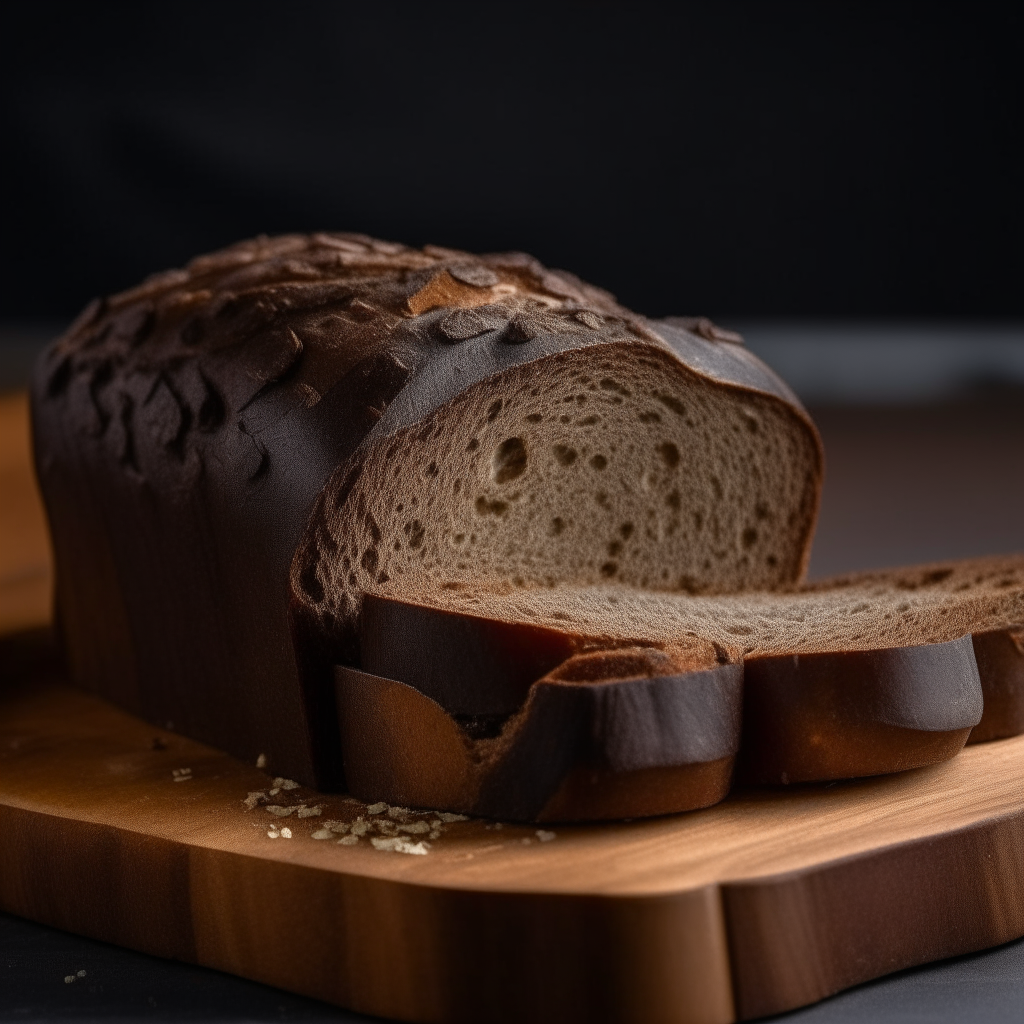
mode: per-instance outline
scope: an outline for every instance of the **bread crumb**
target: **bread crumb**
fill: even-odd
[[[80,977],[85,977],[87,973],[86,970],[82,969],[77,972],[77,977],[82,978]]]
[[[274,779],[272,785],[284,790],[291,790],[299,788],[299,784],[292,780],[278,777]]]
[[[371,843],[375,849],[387,852],[395,852],[416,855],[425,855],[429,852],[426,844],[422,841],[414,843],[401,837],[371,837]]]
[[[72,983],[75,979],[75,975],[68,975],[64,977],[64,984],[68,984]]]
[[[536,831],[536,835],[540,842],[548,842],[553,840],[557,837],[555,832],[541,829]]]
[[[266,801],[268,794],[264,791],[253,791],[248,794],[246,798],[242,801],[248,811],[252,811],[258,805]]]
[[[192,769],[190,768],[172,769],[172,778],[174,782],[181,782],[190,780],[192,776]]]
[[[430,825],[425,821],[421,820],[410,823],[398,825],[398,830],[401,831],[416,834],[424,833],[430,831]]]
[[[368,820],[361,814],[353,822],[331,819],[322,821],[309,835],[319,841],[336,838],[339,844],[348,846],[357,845],[361,836],[368,836],[376,850],[423,855],[429,851],[431,841],[439,839],[443,830],[442,821],[446,819],[466,820],[466,816],[430,811],[415,811],[400,807],[389,807],[384,801],[367,807],[367,812],[387,811],[387,817],[379,816]],[[294,815],[301,818],[318,817],[324,812],[322,806],[264,804],[263,809],[275,817],[284,818]],[[252,810],[267,799],[267,792],[257,791],[249,794],[243,803]],[[290,827],[274,824],[266,834],[271,838],[293,838]],[[432,815],[431,820],[399,820],[410,814]],[[418,843],[400,833],[425,837]],[[371,836],[374,831],[380,835]]]
[[[376,815],[384,813],[388,810],[388,805],[382,801],[368,806],[366,809],[367,813],[372,815]]]
[[[460,814],[449,812],[440,812],[438,816],[444,823],[449,823],[468,820],[468,815]]]
[[[265,754],[261,753],[256,760],[256,767],[263,770],[267,765],[267,758]]]
[[[493,822],[485,825],[485,829],[490,830],[499,830],[503,828],[503,824],[500,822]]]
[[[286,817],[292,814],[299,807],[295,806],[267,805],[265,810],[275,816],[280,817]]]

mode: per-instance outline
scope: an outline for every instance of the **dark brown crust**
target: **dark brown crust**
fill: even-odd
[[[508,721],[497,738],[473,741],[441,705],[407,684],[339,666],[334,674],[349,791],[360,798],[405,806],[453,810],[500,819],[537,822],[620,819],[678,812],[713,805],[728,793],[739,738],[741,669],[733,664],[701,672],[597,682],[570,682],[549,677],[535,683],[521,712]]]
[[[984,742],[1024,734],[1024,635],[1021,630],[993,630],[974,634],[972,638],[984,697],[984,710],[981,720],[973,729],[967,743]]]
[[[914,595],[925,594],[948,599],[939,636],[930,636],[930,642],[955,636],[957,632],[971,633],[984,699],[983,718],[972,731],[968,743],[984,742],[1024,734],[1024,607],[1022,600],[1023,567],[1020,555],[1005,555],[867,571],[822,579],[802,586],[802,591],[839,594],[856,590],[869,597],[872,593]],[[914,612],[909,610],[908,625],[912,624]]]
[[[359,664],[365,672],[405,683],[436,702],[450,715],[510,717],[524,705],[531,685],[585,646],[586,638],[523,623],[510,623],[458,614],[366,594],[361,614]]]
[[[630,649],[644,649],[649,664],[629,675],[643,676],[709,669],[721,663],[712,645],[694,641],[667,654],[642,637],[611,640],[599,635],[444,610],[414,601],[366,594],[360,618],[359,664],[365,672],[407,683],[442,706],[447,713],[458,716],[506,718],[523,708],[533,684],[543,677],[595,681],[626,677],[622,665]]]
[[[345,658],[330,624],[310,612],[290,575],[311,511],[326,482],[361,449],[419,420],[473,382],[545,356],[606,343],[628,343],[668,351],[695,372],[734,387],[761,392],[785,404],[819,446],[813,426],[783,383],[739,346],[645,320],[620,307],[610,295],[518,253],[482,257],[429,247],[420,251],[355,235],[310,235],[248,241],[151,279],[134,290],[91,304],[37,365],[32,396],[36,465],[50,520],[57,562],[57,603],[73,679],[144,717],[227,749],[248,761],[265,754],[273,770],[328,789],[340,782],[330,665]],[[804,562],[815,517],[809,505]]]
[[[957,754],[982,716],[982,691],[970,636],[946,643],[874,650],[752,658],[744,663],[744,728],[739,775],[744,781],[761,784],[778,784],[851,778],[900,771],[946,760]]]
[[[467,740],[456,721],[438,704],[409,685],[339,665],[334,672],[337,706],[347,792],[370,803],[382,800],[392,805],[419,808],[434,808],[466,813],[475,802],[475,783]]]

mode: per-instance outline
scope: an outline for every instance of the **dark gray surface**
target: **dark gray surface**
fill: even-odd
[[[213,971],[139,954],[0,914],[0,1022],[117,1022],[251,1022],[355,1022],[373,1019]],[[919,1022],[984,1022],[988,1024],[1020,1024],[1024,1019],[1024,939],[995,949],[896,974],[848,991],[803,1010],[772,1019],[797,1024],[915,1024]],[[70,984],[63,979],[76,975]]]
[[[1024,551],[1024,390],[1007,387],[935,403],[890,406],[872,405],[812,406],[810,411],[821,433],[825,449],[825,484],[809,574],[815,578],[848,571]]]
[[[1024,1019],[1024,939],[995,949],[896,974],[855,988],[810,1007],[771,1019],[802,1024],[938,1024],[942,1022],[971,1022],[975,1024],[1020,1024]]]
[[[39,925],[7,914],[0,914],[0,1022],[114,1022],[128,1024],[134,1021],[245,1022],[354,1022],[372,1019],[219,972],[142,954]]]
[[[725,321],[727,326],[742,333],[748,346],[786,381],[805,403],[891,403],[922,402],[948,399],[969,388],[994,383],[1024,385],[1024,321],[909,321],[901,323],[888,321]]]

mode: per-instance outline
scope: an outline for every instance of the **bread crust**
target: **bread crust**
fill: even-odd
[[[605,677],[577,679],[578,655],[533,684],[520,710],[503,721],[497,736],[474,739],[452,713],[411,685],[341,666],[335,672],[346,775],[351,793],[368,800],[464,812],[498,819],[541,822],[618,819],[681,812],[715,804],[728,793],[739,740],[742,669],[737,665],[719,665],[700,671],[680,671],[660,652],[633,648],[628,659],[653,674],[620,678],[624,651],[614,652]]]
[[[751,658],[744,662],[744,723],[739,780],[756,784],[781,784],[842,779],[892,773],[948,760],[960,751],[982,716],[984,698],[970,635],[947,643],[858,651]]]
[[[811,422],[785,385],[743,348],[699,325],[658,324],[625,310],[607,293],[521,254],[475,255],[429,247],[417,250],[356,235],[320,234],[256,239],[201,258],[89,307],[40,360],[33,380],[32,409],[36,464],[56,552],[58,613],[73,679],[142,716],[219,746],[249,761],[263,754],[274,770],[322,788],[342,784],[330,666],[345,659],[332,624],[311,612],[294,565],[319,497],[336,472],[446,405],[473,384],[554,355],[623,344],[664,353],[705,380],[778,403],[815,454],[792,566],[782,584],[795,582],[806,563],[820,489],[820,442]]]
[[[981,721],[973,728],[967,743],[985,742],[1024,734],[1024,632],[1020,629],[997,629],[972,634],[972,642],[981,680],[984,698],[984,709]]]

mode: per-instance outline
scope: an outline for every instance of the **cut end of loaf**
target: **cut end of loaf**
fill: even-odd
[[[357,474],[338,475],[325,491],[295,565],[292,582],[302,602],[328,618],[343,620],[355,614],[361,594],[415,580],[418,589],[496,586],[512,589],[614,583],[667,592],[717,593],[748,589],[769,590],[797,583],[802,571],[816,508],[820,462],[813,430],[785,402],[721,385],[696,375],[654,346],[612,344],[554,356],[517,367],[473,386],[426,421],[377,443]]]

